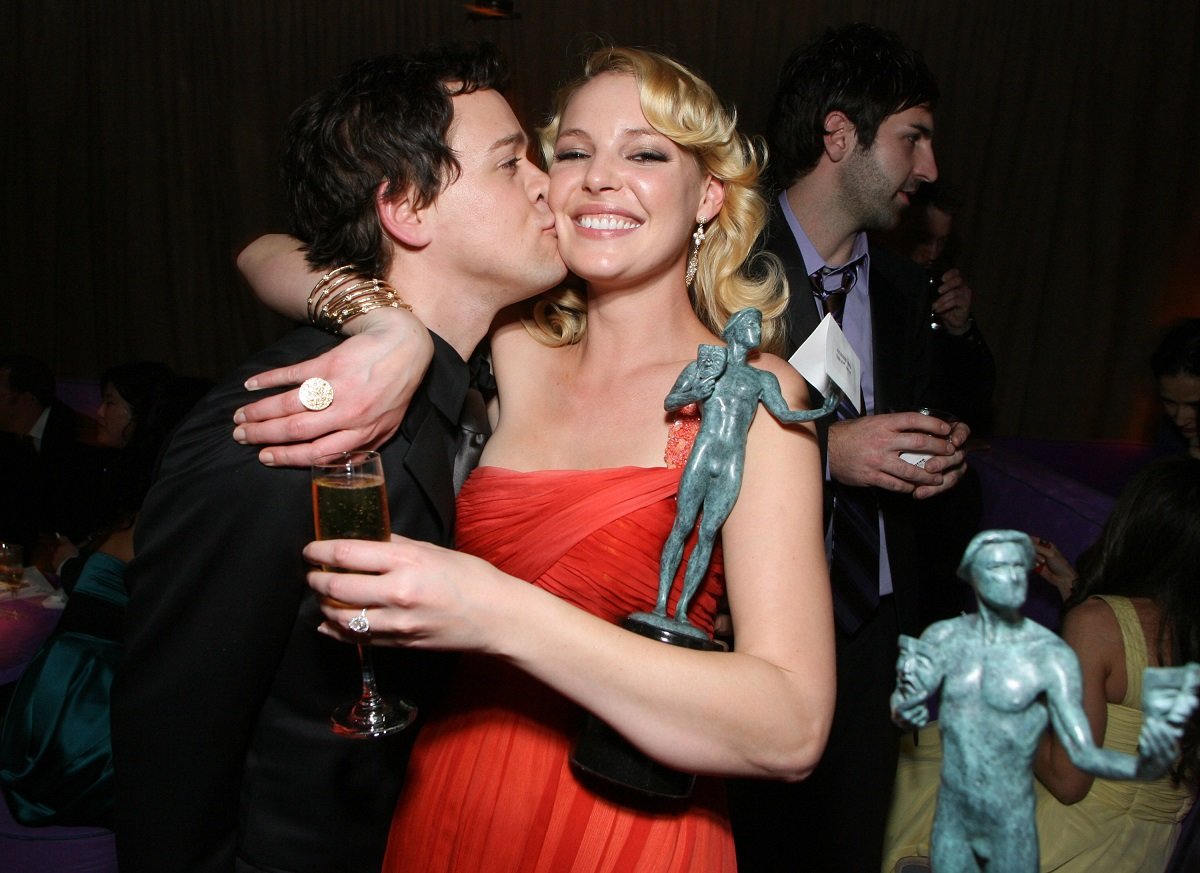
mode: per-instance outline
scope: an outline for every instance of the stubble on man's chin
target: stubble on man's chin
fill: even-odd
[[[839,180],[843,204],[859,230],[884,232],[892,230],[899,224],[904,208],[897,203],[897,192],[892,183],[878,168],[868,151],[857,150],[849,157]]]

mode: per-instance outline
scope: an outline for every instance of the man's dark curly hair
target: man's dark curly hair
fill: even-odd
[[[451,97],[488,89],[501,90],[506,83],[503,65],[495,47],[487,43],[468,47],[451,46],[412,54],[394,54],[357,61],[328,87],[305,102],[290,117],[282,159],[282,176],[290,214],[290,231],[304,243],[308,261],[316,269],[351,263],[360,274],[381,277],[390,265],[391,254],[375,211],[376,193],[384,183],[384,198],[410,196],[417,209],[431,204],[445,186],[455,180],[462,170],[447,140],[454,114]]]
[[[919,104],[935,107],[939,94],[936,82],[920,54],[907,47],[896,34],[869,24],[855,23],[826,31],[818,40],[795,51],[784,64],[768,123],[772,180],[777,188],[785,188],[816,167],[823,149],[824,125],[827,114],[840,109],[855,126],[860,147],[871,148],[883,119]]]

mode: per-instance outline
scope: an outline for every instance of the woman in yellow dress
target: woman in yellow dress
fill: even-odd
[[[1141,701],[1142,673],[1147,666],[1175,665],[1200,658],[1200,599],[1196,595],[1196,574],[1200,561],[1200,461],[1181,456],[1159,462],[1135,477],[1120,497],[1098,543],[1080,559],[1081,583],[1069,601],[1061,635],[1079,655],[1084,679],[1084,703],[1095,738],[1103,737],[1104,747],[1133,753],[1142,723]],[[1072,766],[1059,742],[1047,734],[1037,755],[1038,797],[1037,819],[1042,871],[1105,873],[1161,873],[1171,856],[1182,822],[1194,800],[1200,768],[1200,732],[1195,715],[1182,742],[1182,756],[1170,775],[1150,782],[1118,782],[1092,777]]]

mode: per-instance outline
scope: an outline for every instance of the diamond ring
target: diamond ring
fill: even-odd
[[[355,633],[364,634],[368,633],[370,628],[368,620],[366,616],[367,609],[364,606],[359,615],[355,616],[348,621],[348,628]]]

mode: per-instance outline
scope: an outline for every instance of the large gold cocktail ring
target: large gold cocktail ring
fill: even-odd
[[[331,405],[334,398],[333,387],[329,382],[321,378],[316,377],[305,380],[299,387],[299,399],[302,406],[311,411],[320,411]]]

